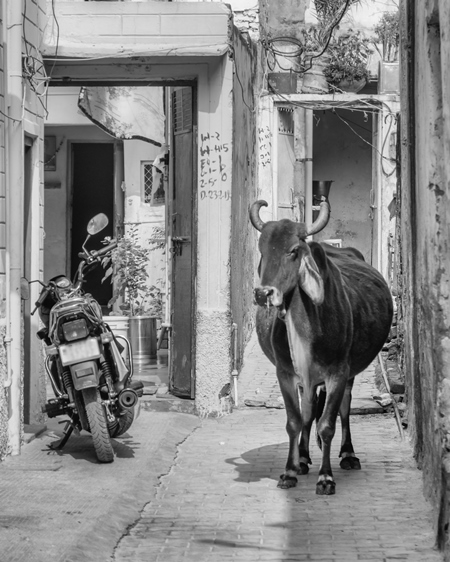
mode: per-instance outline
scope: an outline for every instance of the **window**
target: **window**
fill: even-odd
[[[153,164],[153,162],[147,161],[143,161],[141,164],[141,180],[144,202],[153,206],[164,205],[165,203],[164,176]]]

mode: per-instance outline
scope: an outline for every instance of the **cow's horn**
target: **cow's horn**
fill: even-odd
[[[253,203],[249,211],[250,220],[255,229],[261,231],[265,223],[261,219],[259,215],[259,211],[262,206],[268,206],[268,203],[264,200],[258,200]]]
[[[317,233],[321,231],[326,226],[328,222],[330,217],[331,209],[329,203],[326,198],[322,196],[322,200],[320,204],[320,208],[319,215],[313,223],[307,230],[307,236],[312,235]]]

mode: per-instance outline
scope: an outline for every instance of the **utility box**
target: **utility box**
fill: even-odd
[[[399,84],[399,62],[394,62],[390,63],[381,61],[380,64],[379,73],[378,94],[399,94],[400,89]]]

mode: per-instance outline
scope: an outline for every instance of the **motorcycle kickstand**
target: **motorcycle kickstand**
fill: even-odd
[[[50,445],[51,448],[55,450],[60,450],[64,447],[71,435],[74,429],[74,425],[72,420],[66,422],[66,425],[63,432],[64,434],[63,438],[61,439],[57,445]],[[65,422],[61,422],[59,423],[63,423]]]

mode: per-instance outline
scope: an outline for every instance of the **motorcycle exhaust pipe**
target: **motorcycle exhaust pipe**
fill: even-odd
[[[134,390],[130,388],[126,388],[121,391],[118,396],[118,401],[121,408],[126,409],[130,409],[135,406],[138,400],[138,395]]]

